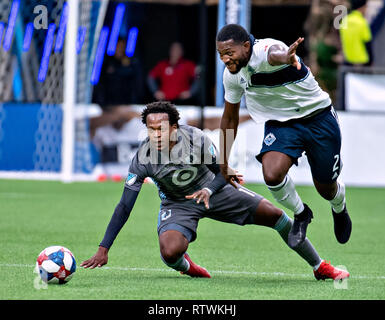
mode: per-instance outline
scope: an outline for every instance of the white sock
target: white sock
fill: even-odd
[[[161,255],[161,258],[164,263],[168,266],[172,268],[177,271],[180,271],[185,272],[189,270],[190,266],[189,262],[184,258],[184,255],[182,255],[182,256],[178,261],[173,264],[167,263]]]
[[[344,210],[345,206],[345,187],[344,183],[340,182],[337,181],[337,185],[338,187],[337,192],[335,196],[331,201],[330,199],[330,203],[333,209],[336,213],[340,213]]]
[[[289,175],[286,175],[285,179],[281,183],[276,186],[271,186],[267,185],[273,196],[275,200],[286,208],[294,212],[294,214],[300,214],[304,209],[304,205],[298,194],[295,189],[295,185]]]

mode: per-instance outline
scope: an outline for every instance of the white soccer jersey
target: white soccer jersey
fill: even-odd
[[[239,103],[244,93],[246,100],[246,106],[252,118],[257,122],[263,122],[269,120],[285,121],[296,118],[301,118],[319,109],[329,106],[331,102],[329,95],[320,88],[309,68],[298,58],[302,66],[300,71],[290,65],[271,66],[268,62],[268,49],[276,43],[288,48],[283,42],[271,38],[263,39],[255,40],[251,57],[247,65],[236,74],[231,74],[226,67],[223,76],[223,81],[225,92],[225,100],[234,104]]]

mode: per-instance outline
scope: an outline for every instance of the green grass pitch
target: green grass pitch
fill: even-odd
[[[385,189],[347,187],[347,203],[353,223],[352,237],[347,244],[341,245],[335,240],[331,212],[328,203],[320,198],[313,187],[297,187],[298,191],[304,201],[313,209],[314,218],[308,229],[308,236],[321,256],[335,265],[345,266],[351,273],[350,279],[342,284],[331,281],[316,281],[310,267],[294,252],[289,249],[274,230],[257,226],[237,226],[206,219],[200,221],[197,240],[191,244],[188,251],[193,261],[207,268],[212,275],[212,279],[196,279],[184,276],[164,265],[160,258],[156,228],[159,204],[156,187],[152,185],[144,185],[129,219],[110,250],[108,266],[91,270],[80,268],[80,263],[95,253],[115,206],[120,199],[123,183],[82,183],[64,184],[55,182],[0,180],[0,300],[86,299],[161,300],[197,300],[206,299],[217,300],[343,299],[385,299],[385,293]],[[39,252],[50,245],[63,245],[74,253],[78,266],[72,280],[64,285],[49,285],[47,289],[39,288],[35,283],[34,265]],[[253,190],[272,200],[264,185],[247,185]]]

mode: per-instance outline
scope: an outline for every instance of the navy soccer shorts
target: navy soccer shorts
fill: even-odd
[[[195,199],[188,199],[180,201],[166,200],[162,200],[161,206],[158,218],[158,235],[168,230],[176,230],[180,232],[191,242],[196,239],[196,232],[199,220],[203,218],[209,218],[220,221],[239,225],[254,224],[254,218],[258,206],[263,197],[241,186],[237,189],[228,184],[211,196],[209,202],[209,209],[206,209],[203,202],[197,204]]]
[[[304,152],[307,156],[313,178],[318,182],[327,184],[332,183],[337,179],[341,171],[342,164],[340,152],[341,148],[341,134],[337,116],[332,106],[329,106],[319,113],[308,118],[295,119],[284,122],[274,121],[267,121],[265,124],[265,136],[260,154],[256,157],[261,163],[263,154],[270,151],[276,151],[289,155],[293,160],[294,164],[298,165],[298,160]]]

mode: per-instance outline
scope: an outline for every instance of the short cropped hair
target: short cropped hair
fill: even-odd
[[[358,9],[364,6],[365,4],[366,6],[367,0],[351,0],[351,9],[354,10]]]
[[[171,126],[175,124],[179,127],[178,121],[180,117],[178,110],[176,108],[171,102],[167,101],[157,101],[146,105],[145,109],[143,110],[141,114],[142,121],[146,126],[146,120],[148,115],[154,113],[168,113],[169,123]]]
[[[228,24],[221,28],[221,29],[218,33],[216,39],[216,41],[221,42],[225,41],[230,40],[232,39],[235,43],[240,44],[250,40],[248,32],[241,26],[236,24]]]

